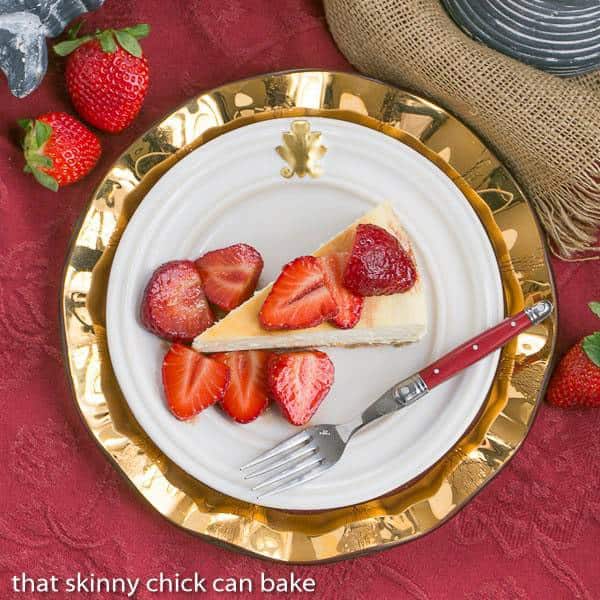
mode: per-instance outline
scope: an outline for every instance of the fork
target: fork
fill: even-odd
[[[286,490],[319,477],[339,461],[351,437],[368,424],[379,418],[411,405],[434,388],[505,344],[530,326],[541,322],[552,313],[553,305],[549,300],[542,300],[464,343],[419,372],[408,377],[391,388],[357,417],[343,424],[323,424],[309,427],[287,439],[240,468],[245,480],[269,475],[252,489],[257,494],[257,499]]]

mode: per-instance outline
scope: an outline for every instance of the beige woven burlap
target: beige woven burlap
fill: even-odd
[[[588,74],[575,77],[571,78],[569,81],[576,84],[580,86],[585,90],[596,93],[600,93],[600,71],[595,71]]]
[[[361,71],[373,77],[389,81],[435,100],[462,118],[490,143],[509,166],[534,203],[540,218],[557,253],[564,257],[572,257],[584,252],[600,253],[596,238],[600,224],[600,76],[595,74],[570,80],[558,78],[527,66],[473,41],[458,29],[437,0],[325,0],[326,15],[333,35],[341,51]]]

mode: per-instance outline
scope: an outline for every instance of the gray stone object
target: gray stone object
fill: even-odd
[[[14,96],[21,98],[26,96],[38,87],[46,72],[48,60],[46,38],[59,36],[72,20],[84,13],[98,9],[105,0],[0,0],[0,68],[6,76],[10,90]]]
[[[561,76],[579,75],[600,68],[600,0],[442,0],[448,11],[459,26],[470,36],[503,53],[550,73]]]

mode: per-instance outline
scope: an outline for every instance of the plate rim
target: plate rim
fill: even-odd
[[[268,89],[268,85],[289,86],[315,77],[330,91],[338,86],[354,98],[384,102],[382,108],[391,109],[391,114],[379,119],[380,125],[406,137],[402,141],[411,145],[411,134],[402,132],[394,121],[404,113],[394,102],[400,98],[415,106],[453,122],[468,139],[479,144],[490,162],[494,162],[508,180],[508,187],[516,192],[506,206],[511,206],[515,197],[526,207],[528,221],[533,223],[539,247],[539,266],[545,278],[540,284],[547,296],[556,297],[549,256],[539,224],[517,183],[491,150],[461,121],[430,101],[371,78],[341,72],[303,69],[272,73],[240,80],[198,95],[158,121],[117,159],[96,189],[75,227],[65,264],[60,301],[61,335],[67,373],[77,407],[88,430],[119,471],[150,504],[173,523],[220,545],[224,545],[265,558],[286,562],[315,563],[339,559],[398,544],[428,533],[450,518],[493,478],[517,451],[530,429],[547,382],[556,339],[556,314],[547,324],[541,378],[520,437],[503,460],[486,474],[478,484],[439,518],[412,531],[400,531],[389,539],[366,541],[351,532],[353,527],[378,528],[381,519],[406,516],[415,506],[414,502],[401,510],[393,508],[388,496],[368,502],[352,507],[352,514],[343,514],[346,509],[334,509],[315,512],[312,525],[306,514],[260,507],[225,497],[197,481],[194,493],[189,493],[189,482],[168,463],[131,423],[131,415],[110,413],[103,392],[120,393],[103,379],[110,366],[102,324],[93,321],[91,313],[102,314],[102,302],[86,295],[83,303],[73,301],[79,290],[71,278],[79,272],[106,271],[106,257],[114,251],[115,243],[108,237],[102,251],[88,258],[82,270],[74,267],[86,261],[77,255],[77,242],[97,203],[113,208],[135,189],[133,196],[143,196],[143,187],[156,181],[157,169],[151,167],[140,176],[138,161],[155,153],[134,157],[153,134],[163,134],[168,122],[194,114],[203,98],[218,102],[249,86]],[[162,152],[161,168],[168,167],[198,145],[211,140],[215,132],[204,126],[193,141],[168,152]],[[94,383],[100,383],[100,393],[82,386],[82,373],[75,361],[74,351],[86,347],[90,356],[85,376],[95,375]],[[267,118],[310,113],[313,109],[296,103],[287,107],[274,103],[267,106]],[[339,529],[343,523],[347,545],[303,548],[309,535],[311,540],[320,541]],[[124,455],[136,449],[141,452],[143,466],[154,471],[150,485],[142,485],[139,480],[141,464]],[[194,513],[195,519],[165,503],[164,494],[173,494]],[[129,175],[116,190],[110,175],[120,169]],[[461,175],[429,149],[447,175],[446,167],[467,186]],[[222,123],[221,128],[225,132],[234,120],[241,127],[245,118],[242,113]],[[226,517],[232,522],[225,528],[215,527],[215,517]],[[114,450],[115,437],[125,446],[125,451]],[[428,476],[428,471],[406,487],[411,488]],[[347,116],[360,117],[360,112],[341,109]],[[341,513],[324,520],[322,513]],[[322,100],[315,117],[319,110],[330,110]],[[126,434],[118,430],[126,423],[129,428]],[[260,121],[261,114],[254,108],[253,116]],[[132,187],[128,193],[122,191],[126,186]],[[484,200],[472,190],[483,205]],[[137,175],[140,180],[131,185]],[[244,526],[245,534],[238,530]]]

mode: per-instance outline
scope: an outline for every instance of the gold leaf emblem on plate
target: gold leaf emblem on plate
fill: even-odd
[[[294,120],[291,124],[289,132],[283,133],[283,145],[277,146],[275,151],[289,164],[281,169],[281,175],[286,178],[291,178],[294,174],[301,178],[307,175],[313,178],[319,177],[322,173],[322,168],[319,161],[328,150],[321,142],[321,132],[311,132],[310,122],[303,120]]]

